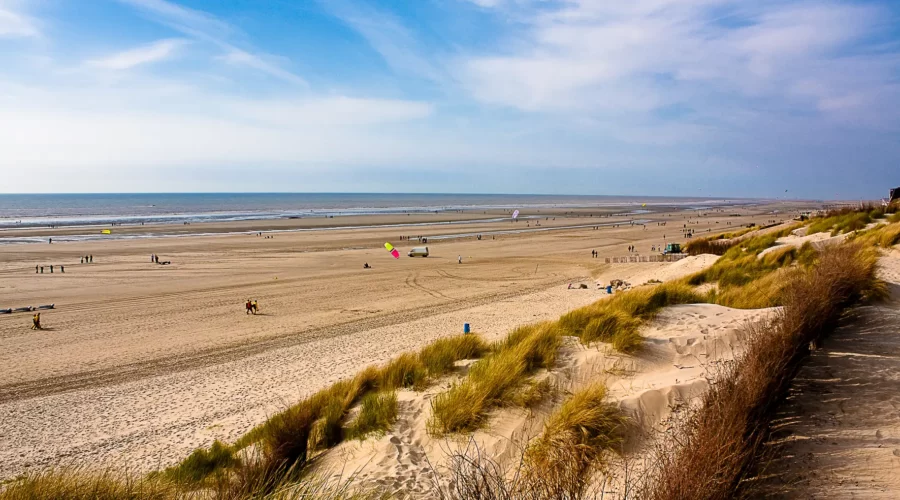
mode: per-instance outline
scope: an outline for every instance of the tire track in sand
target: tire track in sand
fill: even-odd
[[[82,389],[116,385],[147,378],[196,369],[229,362],[256,355],[272,350],[296,346],[315,340],[353,334],[372,329],[394,325],[500,301],[540,291],[552,286],[563,284],[569,280],[558,278],[512,291],[487,293],[464,299],[380,315],[327,326],[301,330],[289,335],[259,339],[171,356],[125,364],[109,368],[85,371],[0,386],[0,404],[25,399],[29,399]]]

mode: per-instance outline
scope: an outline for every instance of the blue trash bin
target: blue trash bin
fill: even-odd
[[[469,323],[464,323],[464,334],[469,334],[470,332],[470,327]]]

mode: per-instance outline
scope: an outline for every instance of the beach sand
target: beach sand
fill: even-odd
[[[0,463],[0,478],[53,465],[127,466],[144,470],[169,465],[216,439],[233,440],[276,411],[329,384],[442,336],[461,333],[464,322],[493,339],[519,325],[553,317],[602,297],[595,283],[617,278],[663,279],[675,275],[666,264],[603,264],[603,257],[627,255],[626,246],[635,244],[643,256],[650,254],[650,245],[685,241],[680,234],[684,213],[641,215],[653,221],[646,228],[629,226],[569,229],[429,242],[430,258],[407,258],[404,252],[417,243],[398,240],[400,234],[431,235],[523,229],[523,222],[474,223],[459,227],[443,224],[404,229],[374,228],[275,233],[273,239],[242,234],[0,246],[0,308],[56,303],[56,308],[41,315],[46,331],[30,331],[30,313],[0,315]],[[727,210],[745,215],[731,218],[722,212],[694,220],[694,232],[734,229],[750,221],[760,224],[772,218],[770,206]],[[541,227],[599,223],[601,218],[562,218],[541,222]],[[34,265],[65,264],[66,274],[35,274]],[[247,298],[259,300],[261,315],[246,316],[243,305]],[[381,246],[386,240],[397,245],[403,256],[393,260]],[[226,232],[248,229],[242,224],[202,232]],[[589,283],[588,290],[566,290],[568,283]],[[151,253],[173,263],[166,266],[150,263]],[[380,216],[379,223],[394,224],[403,216]],[[79,264],[81,255],[94,255],[94,264]],[[595,248],[601,258],[590,258]]]

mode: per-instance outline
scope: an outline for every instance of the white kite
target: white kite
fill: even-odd
[[[518,209],[514,211],[512,215],[512,218],[515,219],[517,218],[519,214],[519,210]]]

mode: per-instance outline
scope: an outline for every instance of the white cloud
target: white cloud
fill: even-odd
[[[367,6],[347,0],[320,0],[321,4],[330,12],[360,34],[375,51],[379,53],[388,65],[398,72],[434,81],[441,81],[446,77],[445,72],[437,66],[432,58],[422,52],[422,45],[408,28],[391,15]]]
[[[272,61],[284,59],[261,52],[238,47],[228,39],[237,31],[231,25],[207,13],[185,7],[166,0],[117,0],[147,13],[157,21],[199,41],[213,44],[225,52],[221,59],[227,62],[252,68],[289,83],[302,85],[306,85],[306,80]]]
[[[285,81],[292,83],[307,86],[307,82],[301,77],[290,72],[273,63],[269,62],[259,55],[249,53],[239,49],[233,48],[227,53],[219,58],[230,64],[250,67]]]
[[[40,32],[36,26],[35,22],[27,16],[2,7],[0,5],[0,38],[9,37],[9,38],[20,37],[35,37],[40,36]]]
[[[162,61],[171,57],[176,51],[187,42],[181,39],[164,39],[132,49],[126,50],[103,58],[87,61],[90,66],[107,69],[119,70],[132,68],[140,65]]]
[[[603,113],[648,112],[677,102],[712,115],[724,99],[750,107],[753,99],[770,99],[780,103],[783,111],[799,106],[822,112],[866,107],[867,100],[852,96],[880,90],[900,68],[897,49],[875,57],[858,46],[891,25],[890,14],[874,4],[783,2],[750,3],[721,0],[686,2],[674,0],[640,0],[633,2],[597,2],[589,0],[546,2],[525,21],[526,30],[510,40],[506,49],[493,54],[475,54],[459,59],[455,73],[465,88],[481,102],[532,111]],[[811,79],[820,83],[814,93],[814,103],[802,90]],[[847,65],[865,64],[865,71],[846,72]]]

